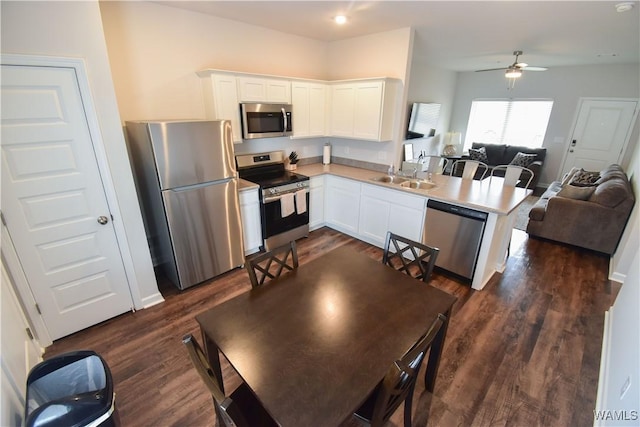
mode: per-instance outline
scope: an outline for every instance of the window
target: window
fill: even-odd
[[[464,145],[465,152],[475,142],[515,145],[537,148],[542,146],[553,104],[552,100],[545,99],[537,100],[473,100]]]

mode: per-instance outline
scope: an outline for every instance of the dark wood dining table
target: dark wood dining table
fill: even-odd
[[[219,383],[223,384],[219,354],[224,356],[276,421],[283,426],[337,426],[347,419],[364,401],[384,376],[393,362],[401,357],[426,331],[440,312],[449,318],[456,297],[400,272],[348,247],[340,247],[274,280],[205,311],[195,318],[200,326],[207,356]],[[433,391],[447,329],[445,323],[436,338],[429,355],[425,377],[427,391]]]

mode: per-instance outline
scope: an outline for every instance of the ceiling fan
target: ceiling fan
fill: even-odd
[[[521,76],[524,70],[529,71],[545,71],[548,69],[544,67],[530,66],[526,63],[518,61],[519,56],[523,54],[523,52],[518,50],[513,52],[515,59],[514,63],[506,67],[488,69],[478,70],[475,71],[479,72],[499,70],[505,70],[505,77],[513,79],[517,78]]]

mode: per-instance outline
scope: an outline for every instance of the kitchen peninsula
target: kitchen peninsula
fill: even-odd
[[[298,167],[297,172],[311,177],[310,216],[310,226],[312,230],[325,225],[382,248],[387,230],[403,235],[414,240],[421,240],[428,200],[430,199],[476,210],[488,214],[474,272],[471,282],[472,288],[479,290],[483,288],[495,273],[504,271],[513,227],[516,217],[516,209],[532,191],[503,185],[503,178],[486,178],[482,181],[469,180],[437,174],[432,177],[435,187],[427,189],[405,187],[399,184],[379,181],[384,174],[380,172],[337,164],[312,164]]]

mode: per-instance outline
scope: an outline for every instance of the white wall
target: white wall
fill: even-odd
[[[411,73],[409,83],[407,102],[405,108],[408,110],[413,102],[431,102],[441,104],[440,114],[436,128],[436,132],[434,138],[422,138],[409,140],[413,145],[414,152],[419,153],[421,149],[426,151],[428,155],[440,155],[442,152],[445,134],[450,130],[450,122],[455,94],[457,78],[457,72],[446,70],[429,65],[421,64],[414,62],[411,67]]]
[[[110,171],[110,175],[120,210],[112,212],[117,220],[122,220],[126,233],[126,238],[118,243],[129,248],[132,260],[124,260],[128,277],[133,284],[132,291],[136,307],[141,308],[149,301],[158,301],[159,295],[136,194],[120,121],[109,65],[98,3],[93,1],[73,2],[21,2],[1,1],[1,46],[3,55],[9,53],[84,58],[91,90]]]
[[[153,119],[198,119],[205,118],[204,102],[197,71],[208,68],[213,68],[247,72],[321,79],[327,77],[327,47],[325,43],[237,22],[149,2],[106,1],[100,4],[111,69],[122,121]]]
[[[393,77],[405,81],[410,55],[410,49],[413,32],[409,28],[331,43],[321,42],[199,13],[148,2],[101,2],[100,6],[119,108],[122,120],[173,118],[205,118],[203,97],[196,71],[211,68],[272,75],[329,80],[375,77]],[[324,142],[330,141],[334,147],[333,154],[351,159],[381,163],[393,161],[399,151],[398,142],[378,143],[364,141],[318,138],[297,140],[277,139],[245,142],[235,146],[236,152],[241,153],[281,149],[288,151],[296,150],[302,158],[320,156]]]
[[[616,419],[594,424],[606,426],[638,425],[640,421],[640,220],[640,199],[637,194],[640,187],[640,142],[636,136],[637,143],[630,158],[630,165],[627,172],[636,196],[636,200],[632,213],[617,250],[610,261],[610,279],[621,282],[622,286],[613,305],[609,311],[605,329],[596,409],[608,411],[625,411],[627,421]],[[621,391],[628,377],[631,385],[624,398],[620,399]],[[633,419],[631,412],[635,410],[637,419]]]
[[[393,164],[398,167],[402,151],[401,147],[404,134],[406,87],[409,76],[410,65],[412,54],[414,30],[410,28],[401,29],[338,41],[330,43],[328,51],[329,75],[329,80],[335,80],[374,77],[389,77],[401,80],[396,104],[394,129],[393,133],[394,137],[393,141],[380,143],[367,141],[349,140],[334,138],[329,139],[333,147],[332,154],[342,157],[382,164]]]
[[[580,97],[607,97],[636,98],[640,97],[639,65],[598,65],[574,67],[554,67],[544,72],[526,72],[515,84],[515,88],[507,91],[507,82],[501,71],[479,73],[475,72],[464,72],[459,74],[450,128],[462,131],[464,140],[471,102],[477,98],[553,98],[554,104],[543,146],[548,149],[540,184],[545,186],[558,178],[564,153],[568,148],[571,129]],[[637,139],[638,131],[638,123],[636,123],[635,137],[632,141],[631,152]]]

